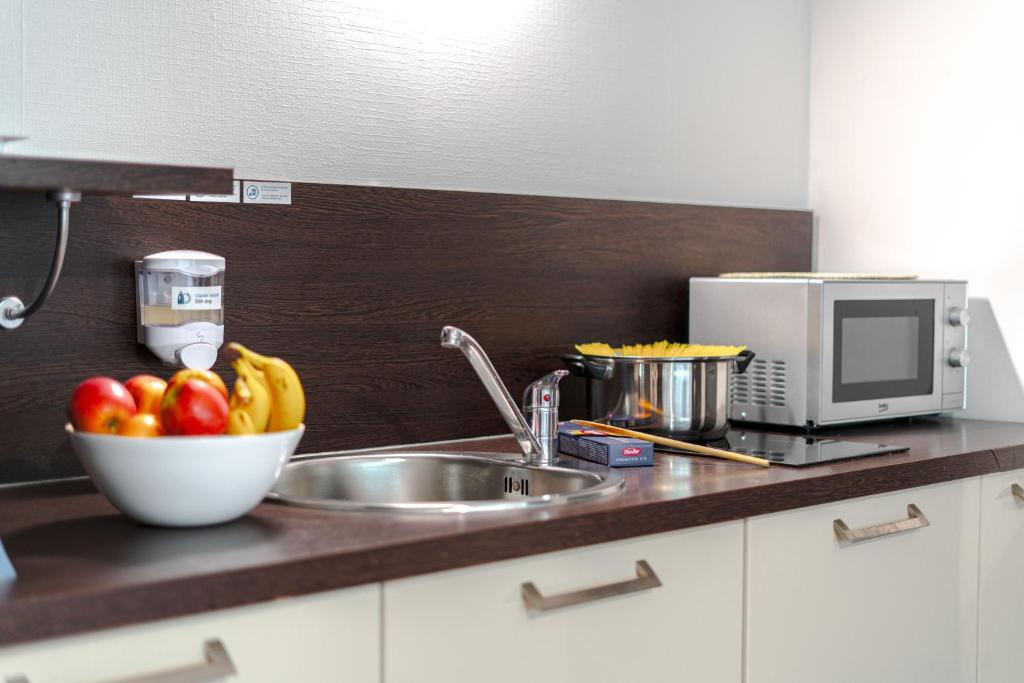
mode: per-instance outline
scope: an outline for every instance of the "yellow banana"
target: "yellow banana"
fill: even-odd
[[[271,399],[271,407],[267,431],[283,431],[297,428],[303,421],[306,405],[304,390],[296,372],[288,363],[281,359],[263,356],[254,352],[239,344],[232,342],[227,346],[238,353],[256,369],[262,372],[265,378]],[[260,382],[257,376],[248,388],[253,389],[251,385]]]
[[[255,370],[245,358],[240,357],[231,362],[238,376],[230,404],[231,408],[236,408],[248,413],[255,433],[262,433],[266,431],[269,423],[272,409],[272,401],[271,396],[255,375]]]
[[[229,410],[228,417],[227,433],[231,435],[244,435],[255,434],[256,432],[249,413],[242,408],[235,407]]]
[[[233,391],[229,403],[230,408],[241,407],[249,403],[252,399],[252,394],[244,378],[240,376],[235,380]]]
[[[264,389],[269,397],[270,393],[270,386],[265,374],[260,370],[256,369],[250,362],[249,366],[253,376]]]

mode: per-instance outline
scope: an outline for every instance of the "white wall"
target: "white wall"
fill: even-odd
[[[328,182],[792,207],[806,208],[808,0],[353,0],[163,0],[0,0],[0,56],[9,63],[8,46],[23,38],[23,63],[0,68],[0,131],[24,132],[31,140],[9,148],[15,153],[230,165],[242,176]]]
[[[1024,190],[1024,4],[1018,0],[812,0],[812,68],[810,98],[810,202],[819,220],[818,265],[824,270],[890,270],[969,279],[973,320],[970,330],[969,416],[1024,421],[1024,395],[1018,373],[1024,360],[1024,286]]]
[[[22,134],[23,129],[22,116],[22,0],[0,0],[0,137]]]
[[[1024,241],[1020,161],[1024,156],[1024,3],[1014,0],[507,0],[492,3],[469,0],[229,0],[145,2],[141,0],[0,0],[0,133],[24,133],[32,139],[9,148],[18,153],[230,165],[242,176],[329,182],[813,208],[819,219],[818,266],[828,270],[900,270],[970,279],[973,297],[971,415],[1024,420],[1024,395],[1017,369],[1024,361],[1024,307],[1017,303]]]

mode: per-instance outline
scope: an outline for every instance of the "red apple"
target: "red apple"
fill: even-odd
[[[117,433],[119,436],[138,437],[154,437],[161,436],[163,432],[159,419],[155,414],[145,413],[140,412],[123,421],[118,429]]]
[[[92,377],[80,383],[73,393],[69,407],[69,418],[76,431],[115,434],[122,423],[136,413],[135,401],[123,384],[109,377]]]
[[[225,433],[229,406],[227,399],[208,382],[197,379],[187,379],[182,382],[171,383],[161,402],[160,420],[165,434],[172,435],[199,435],[220,434]]]
[[[176,385],[190,379],[196,379],[206,382],[218,390],[218,391],[227,401],[228,397],[228,390],[222,379],[215,373],[209,370],[186,368],[175,373],[168,382],[166,390],[169,390]]]
[[[148,414],[155,414],[159,412],[162,397],[167,387],[167,382],[160,378],[152,375],[136,375],[125,382],[125,386],[135,401],[139,413]]]

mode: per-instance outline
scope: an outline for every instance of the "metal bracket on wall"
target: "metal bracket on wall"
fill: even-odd
[[[16,329],[30,316],[39,310],[45,303],[55,288],[61,272],[65,256],[68,238],[70,206],[81,199],[80,191],[63,190],[49,193],[47,198],[57,203],[58,211],[58,235],[49,272],[42,290],[27,307],[17,296],[10,296],[0,299],[0,327],[7,329]]]

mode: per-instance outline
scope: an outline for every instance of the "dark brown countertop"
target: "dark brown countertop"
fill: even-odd
[[[655,467],[622,470],[627,480],[625,491],[603,500],[541,510],[449,516],[327,512],[264,504],[235,523],[203,529],[177,530],[142,527],[119,514],[84,480],[0,488],[0,536],[19,575],[0,598],[0,645],[136,623],[356,585],[769,513],[788,509],[1024,467],[1024,424],[928,418],[889,424],[836,430],[829,433],[849,439],[908,445],[911,451],[796,469],[777,466],[765,469],[725,461],[659,454]],[[447,450],[515,450],[511,438],[452,444]]]

